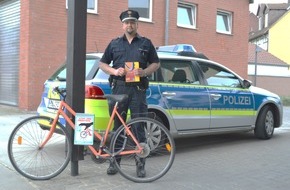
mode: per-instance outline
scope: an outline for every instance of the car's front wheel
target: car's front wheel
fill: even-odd
[[[257,120],[254,132],[256,137],[262,139],[269,139],[273,136],[274,130],[274,120],[275,122],[274,114],[270,106],[265,106],[260,113]]]

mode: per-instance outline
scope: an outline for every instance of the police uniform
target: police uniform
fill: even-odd
[[[116,69],[121,68],[125,68],[125,62],[139,62],[139,68],[145,69],[148,64],[155,63],[159,63],[159,59],[156,52],[155,48],[150,40],[137,34],[130,43],[128,41],[125,34],[122,36],[112,40],[107,47],[100,61],[108,64],[113,63],[112,67]],[[147,77],[140,77],[140,82],[126,82],[125,76],[118,76],[112,75],[108,78],[112,87],[112,94],[128,94],[128,99],[123,103],[118,105],[118,112],[122,114],[123,119],[126,120],[128,108],[131,112],[131,118],[142,116],[147,116],[148,108],[147,109],[146,91],[149,82]],[[137,21],[139,17],[138,12],[132,10],[128,10],[121,13],[120,18],[123,23],[127,20],[133,20]],[[145,158],[140,158],[140,160],[136,162],[136,172],[138,177],[145,177],[146,173],[145,168]],[[140,143],[141,142],[145,142],[146,138],[144,129],[141,127],[133,131]],[[118,172],[114,164],[110,163],[110,165],[107,171],[107,174],[112,175]],[[121,126],[121,123],[116,116],[114,119],[114,130]],[[114,102],[109,102],[109,108],[110,114],[112,113]],[[116,156],[116,161],[119,165],[121,161],[121,156]],[[115,147],[114,151],[118,151],[122,145],[119,147]]]
[[[125,68],[125,62],[139,62],[139,68],[145,69],[148,64],[155,63],[159,63],[159,59],[156,52],[155,48],[152,43],[148,38],[142,37],[138,34],[134,38],[130,44],[125,35],[112,40],[107,47],[100,61],[109,64],[113,62],[112,67],[117,69],[121,67]],[[119,106],[118,113],[126,113],[128,109],[130,109],[132,118],[140,116],[146,116],[143,114],[147,113],[146,89],[148,86],[148,77],[140,77],[140,82],[135,82],[125,83],[125,76],[116,76],[110,75],[110,82],[112,86],[112,94],[126,94],[129,96],[128,101]],[[130,10],[123,12],[120,16],[120,20],[123,22],[127,20],[138,20],[139,16],[138,12]],[[118,118],[115,118],[114,130],[116,130],[121,124]],[[113,103],[109,105],[111,114],[114,105]],[[126,119],[126,115],[123,114],[123,118]]]

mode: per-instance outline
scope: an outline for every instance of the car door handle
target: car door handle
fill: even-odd
[[[211,94],[210,96],[213,98],[211,99],[218,100],[223,96],[220,94]]]
[[[174,92],[163,92],[162,95],[168,97],[175,96],[177,94]]]

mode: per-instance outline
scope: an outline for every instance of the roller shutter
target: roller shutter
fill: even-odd
[[[18,89],[19,79],[18,75],[19,71],[19,48],[20,18],[20,0],[0,0],[0,103],[3,104],[14,105],[18,105]]]

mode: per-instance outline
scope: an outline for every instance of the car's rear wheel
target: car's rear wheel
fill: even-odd
[[[254,132],[256,137],[260,139],[269,139],[273,136],[274,130],[274,126],[275,120],[273,110],[269,107],[271,106],[265,106],[260,113],[257,120]]]

